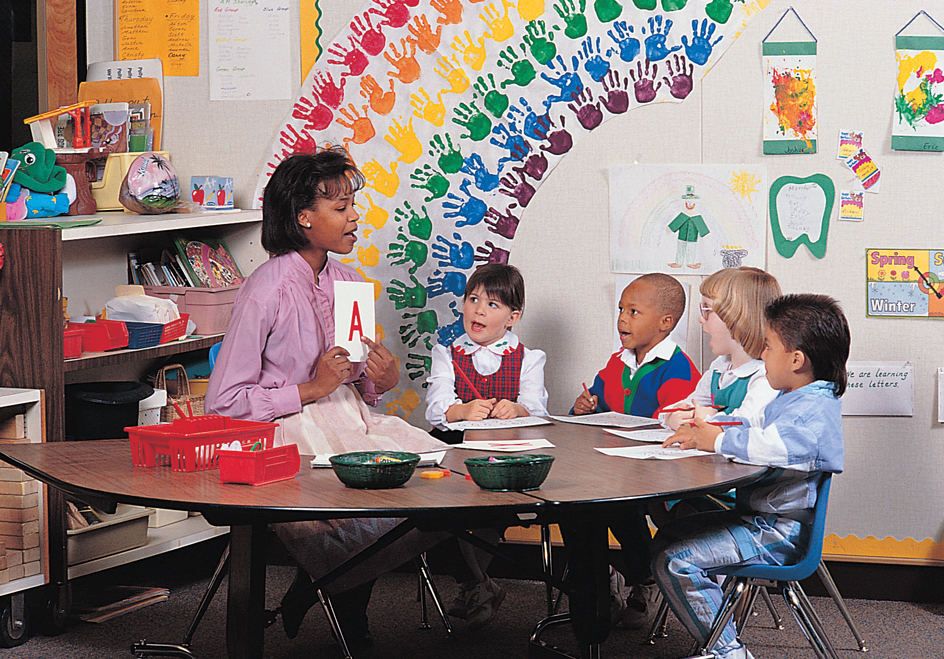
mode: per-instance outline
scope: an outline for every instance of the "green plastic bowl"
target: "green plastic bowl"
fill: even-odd
[[[473,481],[483,489],[490,491],[525,491],[538,489],[547,477],[554,459],[552,455],[538,454],[525,454],[523,455],[504,455],[468,458],[464,462]]]
[[[407,482],[413,474],[420,459],[418,454],[406,452],[380,451],[365,451],[340,454],[330,457],[329,460],[336,475],[347,487],[366,489],[380,489],[397,487]]]

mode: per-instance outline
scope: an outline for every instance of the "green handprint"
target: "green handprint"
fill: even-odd
[[[639,9],[644,10],[652,10],[656,9],[657,4],[657,0],[633,0],[633,4]]]
[[[579,39],[583,37],[587,34],[587,20],[584,14],[586,7],[586,0],[560,0],[560,3],[554,5],[554,9],[564,21],[566,26],[564,32],[566,36],[572,39]],[[576,3],[579,2],[579,9]]]
[[[623,8],[621,4],[615,0],[595,0],[594,5],[594,10],[601,23],[609,23],[616,19],[621,15]],[[671,2],[682,2],[683,6],[688,0],[667,0]],[[663,0],[663,7],[668,1]]]
[[[553,41],[553,32],[547,34],[545,21],[540,20],[530,21],[526,27],[526,33],[523,37],[523,40],[528,46],[532,55],[539,64],[545,65],[555,57],[557,53],[557,48]]]
[[[498,65],[510,70],[514,78],[501,82],[502,89],[511,84],[515,84],[525,88],[535,79],[537,74],[533,65],[529,59],[520,59],[513,46],[509,46],[500,52],[498,60]],[[519,45],[524,55],[526,46],[523,44]]]
[[[417,360],[414,362],[407,361],[405,367],[408,372],[409,377],[414,380],[419,377],[423,376],[431,369],[431,356],[427,355],[422,355],[411,353],[407,354],[408,359]]]
[[[425,198],[426,203],[441,197],[447,193],[450,185],[449,181],[441,174],[427,164],[420,168],[416,169],[409,177],[418,182],[411,184],[411,187],[425,189],[430,192],[430,196]]]
[[[705,7],[705,11],[709,18],[717,23],[722,24],[726,23],[730,17],[733,10],[733,5],[731,0],[713,0]]]
[[[469,131],[468,135],[460,136],[475,141],[481,141],[488,137],[491,132],[492,126],[491,120],[479,110],[474,101],[467,104],[462,102],[455,110],[456,117],[451,120],[457,124],[463,126]]]
[[[442,136],[435,134],[430,143],[431,149],[428,154],[435,157],[439,152],[437,163],[442,171],[446,174],[455,174],[460,171],[463,165],[463,158],[460,151],[454,146],[449,135],[446,134],[444,143]]]
[[[487,110],[494,116],[500,119],[509,106],[509,101],[508,97],[497,89],[493,74],[489,73],[486,80],[485,76],[480,76],[474,84],[474,89],[477,96],[483,96],[483,102]]]
[[[422,216],[413,209],[409,202],[404,202],[405,210],[400,208],[396,209],[395,213],[397,221],[402,224],[404,219],[407,219],[407,225],[409,233],[413,236],[422,240],[427,240],[431,237],[432,227],[432,222],[424,205],[422,208]]]
[[[408,286],[404,283],[395,279],[391,281],[391,285],[386,288],[386,292],[390,294],[390,300],[394,303],[395,309],[400,310],[407,308],[417,308],[421,309],[426,306],[428,295],[426,290],[420,283],[412,273],[410,277],[414,285]]]
[[[415,347],[420,338],[423,338],[428,348],[431,348],[431,337],[423,335],[432,335],[438,327],[438,318],[435,310],[425,310],[415,314],[407,313],[403,314],[402,318],[406,320],[410,318],[415,318],[415,325],[412,323],[400,326],[399,331],[401,338],[401,342],[411,347]]]
[[[428,244],[419,241],[411,240],[405,235],[400,227],[398,231],[397,241],[389,244],[389,251],[387,256],[391,261],[393,265],[398,266],[410,262],[413,264],[408,268],[411,275],[415,273],[418,268],[426,262],[428,255]]]

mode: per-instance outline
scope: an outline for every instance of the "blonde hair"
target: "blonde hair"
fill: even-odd
[[[701,295],[712,299],[712,309],[725,324],[731,335],[744,349],[747,354],[755,359],[760,358],[765,342],[765,309],[768,303],[781,296],[781,290],[776,278],[760,269],[752,267],[741,267],[720,270],[707,277],[700,286]]]

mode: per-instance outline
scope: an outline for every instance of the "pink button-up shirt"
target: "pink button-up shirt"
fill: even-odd
[[[205,401],[206,412],[242,419],[268,421],[301,411],[298,385],[314,378],[318,359],[335,344],[334,281],[363,281],[363,277],[351,268],[329,258],[317,281],[309,264],[296,252],[271,258],[254,271],[242,285],[236,299],[227,331],[211,375]],[[366,403],[376,405],[380,400],[371,381],[364,374],[364,363],[355,363],[349,382],[354,382]]]

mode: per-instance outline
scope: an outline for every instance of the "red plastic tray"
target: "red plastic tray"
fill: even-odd
[[[259,442],[264,450],[272,448],[276,423],[237,420],[217,415],[202,415],[186,418],[178,418],[169,424],[130,427],[126,428],[130,439],[133,465],[142,467],[169,466],[175,471],[188,472],[218,468],[219,460],[218,450],[224,445],[237,440],[246,451]]]
[[[83,331],[82,342],[82,350],[86,352],[103,352],[109,350],[127,347],[129,339],[127,327],[123,321],[100,320],[94,323],[69,323],[68,329],[79,329]]]
[[[63,329],[63,344],[64,358],[69,359],[81,357],[82,351],[82,339],[84,332],[80,329]]]
[[[299,471],[300,459],[296,444],[290,444],[269,449],[251,451],[218,450],[219,460],[220,482],[249,484],[256,486],[293,478]]]

